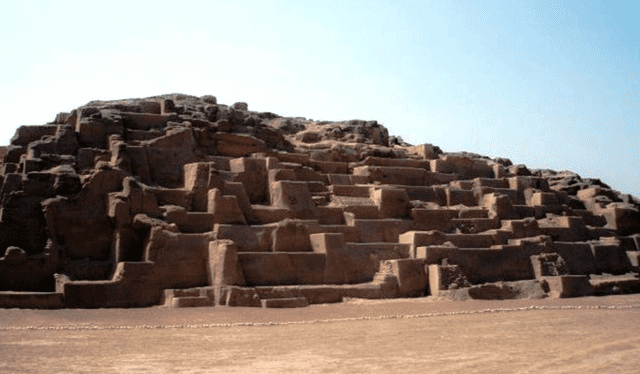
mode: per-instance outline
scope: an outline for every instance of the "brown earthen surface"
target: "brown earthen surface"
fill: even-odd
[[[434,301],[429,298],[388,300],[354,300],[339,304],[312,305],[306,308],[284,309],[231,308],[227,307],[178,309],[160,307],[137,309],[56,310],[52,311],[6,309],[0,311],[0,372],[102,373],[106,372],[141,373],[289,373],[324,372],[328,373],[411,372],[456,373],[462,372],[523,373],[581,373],[586,372],[635,373],[640,362],[637,352],[640,347],[640,327],[636,322],[640,315],[640,298],[635,295],[562,299],[490,301],[473,300],[464,302]]]

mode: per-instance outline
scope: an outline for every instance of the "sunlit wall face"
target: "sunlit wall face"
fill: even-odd
[[[50,122],[58,112],[72,109],[91,100],[148,96],[176,92],[194,95],[214,94],[221,103],[248,102],[251,109],[316,119],[376,119],[410,143],[434,143],[446,151],[467,151],[505,157],[533,168],[570,169],[586,177],[598,177],[616,189],[640,196],[639,33],[633,17],[640,12],[638,2],[462,2],[275,1],[235,2],[192,1],[178,5],[169,1],[92,3],[43,1],[39,2],[3,2],[0,6],[0,131],[0,143],[7,144],[18,125]]]

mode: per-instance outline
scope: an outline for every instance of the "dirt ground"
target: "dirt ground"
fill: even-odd
[[[174,309],[161,307],[136,309],[54,310],[0,309],[0,372],[17,373],[375,373],[483,373],[640,373],[640,295],[552,300],[472,301],[458,302],[438,301],[428,298],[375,301],[355,300],[339,304],[317,305],[296,309],[231,308],[227,307]]]

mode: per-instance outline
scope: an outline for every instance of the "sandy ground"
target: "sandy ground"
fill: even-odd
[[[296,309],[230,308],[226,307],[173,309],[161,307],[137,309],[55,310],[0,310],[0,372],[23,373],[384,373],[428,372],[433,373],[640,373],[640,295],[553,300],[470,301],[460,302],[436,301],[429,298],[376,301],[356,300],[340,304],[318,305]]]

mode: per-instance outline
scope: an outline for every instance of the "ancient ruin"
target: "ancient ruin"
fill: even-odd
[[[246,102],[221,106],[213,96],[196,97],[176,94],[139,99],[91,102],[68,113],[59,113],[51,124],[20,127],[4,152],[1,183],[0,249],[0,307],[45,308],[138,307],[160,305],[175,307],[227,305],[232,306],[289,307],[338,302],[346,298],[384,298],[432,296],[450,299],[490,299],[566,297],[640,291],[640,202],[634,197],[618,193],[599,180],[583,179],[575,173],[530,169],[504,158],[493,159],[471,153],[447,153],[430,144],[411,146],[374,121],[323,122],[249,111]]]

